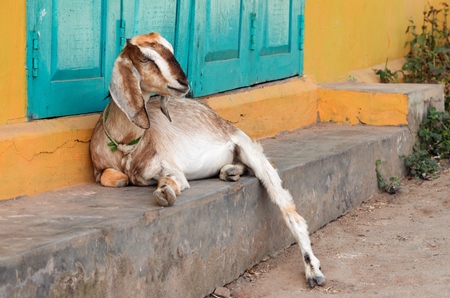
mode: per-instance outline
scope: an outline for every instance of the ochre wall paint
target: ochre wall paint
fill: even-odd
[[[341,123],[356,124],[360,123],[372,125],[404,125],[408,124],[407,120],[408,110],[408,96],[405,94],[394,94],[362,92],[343,90],[335,90],[318,88],[319,99],[318,109],[320,112],[320,117],[321,121],[327,122],[331,121]]]
[[[409,37],[405,32],[409,23],[408,19],[413,19],[419,28],[422,24],[422,12],[428,8],[428,3],[436,7],[441,8],[440,2],[450,4],[450,0],[378,0],[374,1],[348,0],[306,0],[305,11],[305,49],[304,74],[314,74],[318,83],[323,83],[346,80],[350,71],[369,67],[383,62],[388,58],[392,60],[405,56],[408,51],[404,46]]]
[[[25,65],[26,43],[26,26],[25,0],[2,0],[0,3],[0,26],[1,30],[0,55],[0,125],[9,123],[22,122],[26,121],[26,74]]]
[[[427,8],[428,3],[439,7],[439,3],[444,2],[450,4],[450,0],[382,0],[372,1],[350,0],[306,0],[305,11],[305,38],[304,73],[313,75],[318,83],[346,80],[351,70],[366,68],[384,62],[388,57],[391,61],[405,55],[408,50],[404,46],[408,36],[404,33],[409,19],[414,19],[417,24],[421,24],[423,10]],[[26,42],[26,0],[1,0],[0,5],[0,25],[2,29],[2,43],[0,43],[0,125],[26,121],[26,101],[27,103],[25,58]]]
[[[317,89],[315,83],[309,78],[296,78],[281,84],[256,88],[246,91],[228,95],[214,96],[206,99],[206,103],[212,108],[217,111],[219,115],[241,129],[247,132],[251,138],[257,139],[272,136],[282,131],[294,130],[299,127],[308,125],[316,121],[317,117]]]
[[[62,187],[93,181],[92,169],[89,156],[88,143],[98,115],[43,120],[26,123],[27,94],[26,75],[26,0],[1,0],[0,5],[0,25],[2,29],[2,41],[0,45],[0,169],[0,180],[3,184],[0,200],[25,195],[30,195]],[[304,73],[319,83],[347,80],[351,71],[365,68],[404,56],[407,50],[404,46],[407,37],[405,30],[410,18],[421,24],[422,13],[428,2],[435,6],[443,0],[382,0],[372,1],[350,0],[306,0],[305,17],[306,24],[305,33]],[[306,78],[285,82],[281,85],[268,86],[234,94],[210,97],[206,100],[221,116],[234,123],[254,138],[268,137],[284,130],[290,130],[315,122],[319,105],[317,88],[311,80]],[[351,108],[378,108],[367,107],[351,94],[347,94],[340,100],[327,100],[335,97],[326,97],[321,103],[321,116],[325,118],[329,115],[340,116],[343,98],[356,104]],[[344,122],[354,123],[354,118],[343,118]],[[403,123],[403,116],[395,116],[399,123]],[[372,119],[375,114],[366,114]]]
[[[93,170],[90,162],[89,151],[89,142],[94,125],[98,119],[98,114],[80,117],[68,117],[56,119],[38,121],[31,123],[18,123],[0,127],[0,173],[0,180],[2,184],[0,195],[0,200],[25,195],[31,195],[50,190],[93,181]]]

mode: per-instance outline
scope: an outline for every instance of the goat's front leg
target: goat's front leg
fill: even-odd
[[[174,204],[176,200],[176,196],[181,193],[180,188],[177,183],[175,177],[171,176],[164,176],[158,180],[157,189],[154,191],[153,196],[160,206],[170,206]]]
[[[101,175],[100,180],[101,185],[109,187],[123,187],[128,185],[129,180],[127,175],[119,171],[112,168],[108,168],[103,171]]]
[[[245,173],[246,169],[246,166],[241,163],[238,163],[234,164],[228,164],[224,166],[221,168],[219,176],[221,180],[228,181],[237,181],[239,180],[241,175]]]

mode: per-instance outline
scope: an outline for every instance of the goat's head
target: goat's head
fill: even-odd
[[[189,90],[187,77],[179,64],[173,54],[173,47],[169,42],[157,33],[153,32],[148,34],[136,36],[127,41],[126,45],[116,60],[114,66],[110,86],[110,92],[113,99],[119,107],[135,125],[145,129],[149,128],[150,124],[145,108],[146,102],[151,94],[157,94],[164,96],[180,97],[186,94]]]

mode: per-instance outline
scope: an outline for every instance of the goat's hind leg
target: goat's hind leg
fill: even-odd
[[[241,162],[254,172],[255,176],[260,180],[266,189],[272,201],[277,205],[281,212],[284,220],[287,226],[300,246],[301,251],[305,268],[305,273],[306,279],[310,286],[321,285],[325,283],[325,276],[322,274],[319,261],[314,255],[311,246],[307,225],[304,219],[296,212],[296,208],[290,192],[282,187],[282,182],[280,177],[275,169],[268,160],[263,153],[262,147],[258,144],[251,141],[249,137],[242,133],[237,137],[236,146],[239,146],[240,150],[239,158]]]
[[[221,168],[219,176],[221,180],[228,181],[237,181],[241,178],[239,177],[246,172],[246,166],[241,163],[236,163],[234,164],[228,164],[224,166]]]
[[[294,202],[285,206],[279,206],[282,212],[284,220],[299,244],[305,268],[305,273],[306,279],[312,289],[316,285],[321,285],[325,283],[325,277],[321,271],[320,262],[313,253],[311,246],[307,225],[304,219],[296,212]]]

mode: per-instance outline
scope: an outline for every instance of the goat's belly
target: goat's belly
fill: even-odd
[[[212,177],[218,175],[220,170],[224,165],[232,163],[234,158],[234,144],[229,143],[225,145],[217,147],[213,147],[203,148],[205,150],[199,150],[196,155],[191,154],[191,155],[183,170],[187,180],[193,180],[207,178]]]

